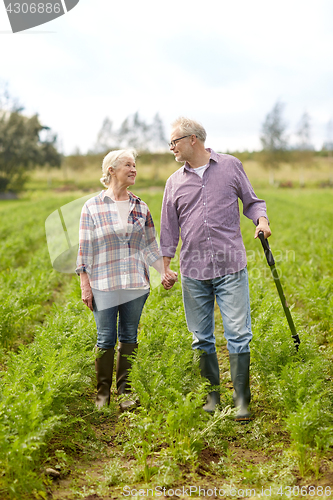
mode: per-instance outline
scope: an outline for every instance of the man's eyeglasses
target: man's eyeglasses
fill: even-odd
[[[176,146],[177,142],[184,138],[189,137],[191,137],[192,133],[191,135],[187,135],[180,138],[178,138],[174,140],[169,143],[168,144],[170,148],[174,148]]]

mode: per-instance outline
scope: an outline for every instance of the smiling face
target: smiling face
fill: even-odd
[[[120,158],[116,167],[116,168],[110,167],[111,175],[111,182],[116,184],[118,188],[127,187],[131,185],[134,185],[137,172],[136,171],[136,166],[134,158],[130,156],[125,156]]]
[[[176,141],[175,146],[170,146],[170,150],[172,151],[177,162],[181,162],[190,161],[193,155],[193,150],[192,146],[191,141],[192,136],[182,137],[187,134],[185,134],[177,127],[172,130],[170,138],[170,142]],[[176,140],[180,138],[180,140]]]

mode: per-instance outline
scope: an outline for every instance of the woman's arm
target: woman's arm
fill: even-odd
[[[92,218],[85,204],[81,213],[79,235],[79,246],[76,272],[80,277],[81,294],[83,302],[85,303],[90,310],[93,310],[92,302],[93,296],[90,284],[88,271],[92,262],[92,240],[94,227]]]
[[[84,272],[80,273],[80,278],[81,294],[82,300],[87,307],[92,311],[93,311],[92,301],[93,299],[92,289],[91,288],[88,275],[88,274]]]

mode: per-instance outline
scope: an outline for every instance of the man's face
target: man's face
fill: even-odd
[[[170,150],[172,151],[177,162],[182,162],[189,161],[193,155],[193,151],[191,143],[191,136],[182,137],[187,134],[185,134],[180,131],[178,127],[172,130],[170,138],[170,142],[176,141],[175,146],[170,146]],[[182,140],[176,140],[180,138]]]

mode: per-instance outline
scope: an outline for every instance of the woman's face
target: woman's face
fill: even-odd
[[[136,173],[136,167],[134,158],[130,156],[120,158],[119,162],[116,169],[112,170],[112,178],[119,186],[123,187],[127,187],[135,184]]]

